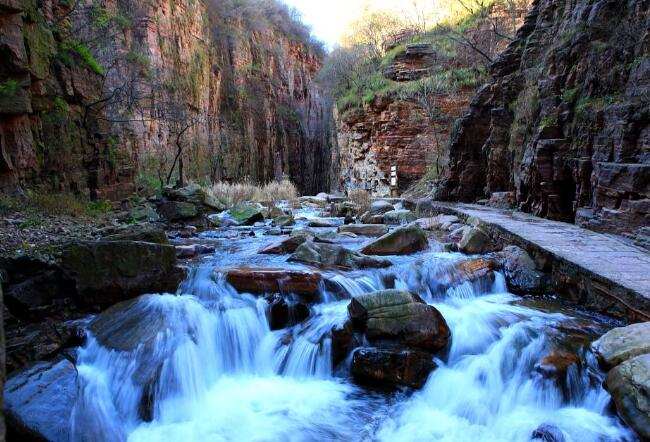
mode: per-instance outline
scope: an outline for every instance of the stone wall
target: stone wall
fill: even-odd
[[[450,148],[450,165],[434,196],[444,200],[474,201],[489,197],[493,192],[514,191],[519,209],[544,217],[578,223],[597,230],[628,234],[643,242],[650,219],[650,113],[649,2],[642,0],[536,0],[515,40],[491,67],[491,80],[478,91],[453,136]]]
[[[159,0],[141,3],[134,0],[106,0],[80,3],[86,9],[68,10],[70,2],[0,0],[0,152],[0,189],[10,190],[19,185],[42,185],[49,189],[89,193],[101,197],[116,198],[129,194],[140,181],[158,182],[173,160],[178,129],[169,118],[162,118],[161,103],[178,102],[196,122],[183,136],[185,172],[192,178],[263,182],[289,175],[305,193],[328,189],[330,177],[330,115],[318,89],[312,81],[321,64],[320,55],[309,46],[269,23],[255,26],[245,20],[222,16],[210,8],[219,2]],[[86,42],[106,75],[99,75],[82,51],[66,50],[72,41],[59,30],[73,30],[74,41]],[[133,94],[93,106],[88,113],[89,104],[103,99],[127,80],[132,78]],[[127,101],[137,94],[140,99],[135,105]],[[104,37],[108,43],[102,46],[93,44]]]

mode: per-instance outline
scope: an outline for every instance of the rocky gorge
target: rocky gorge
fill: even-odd
[[[646,0],[549,0],[480,2],[465,19],[424,32],[410,29],[385,40],[365,86],[338,100],[322,79],[330,60],[293,14],[276,0],[62,2],[0,0],[0,93],[0,293],[2,301],[0,441],[318,440],[347,441],[642,441],[650,439],[650,257],[647,252],[647,55],[649,6]],[[488,71],[475,62],[487,43]],[[397,186],[390,182],[391,167],[397,166]]]
[[[445,214],[425,215],[422,201],[376,200],[368,207],[328,194],[264,204],[249,202],[217,207],[208,190],[191,186],[167,190],[162,198],[144,203],[159,217],[106,230],[98,240],[69,242],[52,261],[4,260],[8,380],[4,391],[9,440],[73,440],[158,439],[163,431],[186,436],[196,431],[215,436],[285,438],[291,431],[348,440],[412,438],[413,424],[429,437],[442,437],[439,426],[423,426],[418,414],[436,409],[459,433],[454,440],[465,440],[468,429],[459,419],[459,408],[480,411],[489,402],[499,420],[466,417],[480,434],[510,441],[579,436],[583,440],[635,440],[634,432],[643,438],[648,424],[644,396],[647,386],[647,322],[617,329],[633,316],[616,319],[585,310],[569,299],[555,296],[553,277],[527,249],[503,243],[478,221]],[[267,410],[291,410],[297,395],[310,409],[277,422]],[[228,420],[244,412],[251,432],[242,436]],[[480,397],[453,394],[449,388],[462,381]],[[204,419],[196,407],[220,410],[219,419]],[[607,409],[610,393],[622,422]],[[231,397],[236,409],[221,408],[224,395]],[[255,391],[260,388],[271,393],[262,403]],[[180,415],[173,411],[181,402],[185,411]],[[402,221],[394,223],[394,212],[400,212]],[[361,223],[373,215],[375,224]],[[525,422],[514,418],[525,411]],[[508,394],[510,404],[498,404]],[[170,205],[184,210],[172,213]]]

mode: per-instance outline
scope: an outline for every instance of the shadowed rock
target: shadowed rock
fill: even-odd
[[[624,327],[612,329],[592,344],[592,348],[602,365],[606,368],[611,368],[633,357],[644,354],[650,353],[650,321],[644,323],[634,324]]]
[[[450,339],[450,331],[445,320],[436,308],[427,304],[418,296],[408,292],[396,290],[386,290],[363,295],[352,299],[348,307],[349,315],[356,327],[364,331],[370,342],[389,341],[431,352],[437,352],[447,347]]]
[[[319,243],[311,241],[307,241],[298,247],[288,260],[294,262],[300,262],[321,267],[336,267],[348,269],[375,268],[383,268],[391,266],[391,262],[387,260],[371,257],[335,244]]]
[[[606,388],[612,396],[618,412],[622,418],[639,436],[643,440],[650,440],[650,354],[644,354],[627,360],[610,371],[606,380]]]
[[[380,224],[350,224],[342,226],[338,228],[338,233],[351,233],[357,235],[371,237],[379,237],[387,234],[389,230],[387,226]]]
[[[317,299],[319,292],[319,286],[322,278],[320,274],[311,272],[279,269],[257,269],[239,268],[226,271],[226,281],[240,292],[259,294],[274,293],[291,293],[303,296],[311,300]]]
[[[437,367],[430,354],[425,352],[413,350],[395,350],[371,348],[359,348],[353,353],[351,372],[356,382],[364,384],[387,386],[404,386],[418,389],[423,387],[430,373]]]
[[[425,232],[416,224],[412,224],[397,229],[375,240],[364,246],[361,250],[362,253],[370,255],[400,255],[413,253],[428,249],[428,241]]]

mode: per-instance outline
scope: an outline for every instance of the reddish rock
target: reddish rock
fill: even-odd
[[[226,281],[239,291],[244,292],[257,294],[276,293],[291,293],[303,296],[307,299],[314,300],[319,296],[319,287],[321,280],[321,275],[317,273],[280,269],[260,269],[238,268],[226,271]]]
[[[429,375],[437,366],[433,360],[432,355],[424,352],[411,350],[397,350],[370,348],[359,348],[354,352],[351,370],[352,375],[357,383],[393,387],[405,386],[418,389],[423,387]]]

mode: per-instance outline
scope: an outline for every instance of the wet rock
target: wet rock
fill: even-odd
[[[308,225],[309,227],[320,228],[334,228],[338,226],[339,224],[336,220],[323,218],[314,218],[309,221]]]
[[[370,237],[379,237],[387,234],[389,230],[387,226],[379,224],[350,224],[348,225],[341,226],[337,229],[339,233],[351,233],[355,235],[365,236]]]
[[[576,354],[557,350],[559,351],[554,351],[544,357],[539,363],[535,365],[535,370],[543,376],[550,379],[565,380],[567,375],[569,368],[573,366],[577,368],[580,364],[580,359]]]
[[[464,253],[469,254],[483,254],[492,251],[496,248],[488,234],[478,227],[475,227],[465,231],[462,238],[459,243],[459,250]]]
[[[416,220],[416,216],[409,210],[401,209],[399,210],[395,210],[384,213],[383,218],[385,224],[394,225],[399,225],[406,224],[412,222]]]
[[[395,207],[387,201],[383,200],[378,200],[371,203],[370,210],[370,215],[382,215],[388,212],[394,211]]]
[[[6,372],[10,373],[37,361],[48,360],[66,352],[73,352],[72,348],[80,346],[84,344],[86,337],[83,325],[76,321],[65,321],[52,318],[47,318],[35,323],[24,323],[14,324],[6,329]]]
[[[348,355],[355,347],[357,343],[354,334],[352,323],[349,321],[340,326],[336,326],[331,330],[332,342],[332,358],[333,366],[335,367],[346,359]]]
[[[592,349],[596,354],[600,362],[605,368],[609,369],[622,363],[629,359],[643,354],[650,353],[650,321],[612,329],[592,344]]]
[[[549,424],[542,424],[536,430],[535,429],[531,435],[532,440],[536,442],[565,442],[566,439],[562,431],[557,427],[553,425]]]
[[[248,203],[243,203],[237,205],[226,212],[229,218],[235,221],[237,225],[252,225],[265,219],[264,210],[262,206],[258,204]],[[222,218],[222,226],[224,226],[224,221]]]
[[[211,246],[207,246],[202,244],[191,244],[189,245],[183,245],[175,246],[176,254],[177,258],[182,259],[188,259],[193,258],[197,256],[206,254],[214,252],[215,248]]]
[[[338,203],[333,205],[333,210],[331,210],[332,215],[337,217],[349,219],[353,219],[359,212],[358,206],[350,201],[343,201],[345,202]]]
[[[286,215],[284,214],[273,218],[272,223],[273,226],[278,227],[286,227],[291,226],[295,224],[295,220],[293,216],[291,215]]]
[[[309,307],[302,302],[289,301],[282,295],[274,294],[266,297],[265,299],[269,305],[268,312],[269,326],[271,330],[279,330],[301,323],[309,317],[310,313]]]
[[[349,315],[356,327],[364,331],[369,341],[374,342],[392,341],[408,347],[415,348],[431,352],[436,352],[446,348],[450,340],[450,330],[445,320],[436,308],[427,304],[418,296],[408,292],[396,290],[386,290],[363,295],[352,299],[348,307]]]
[[[0,266],[9,277],[4,281],[5,285],[4,302],[9,311],[18,318],[29,321],[36,321],[61,311],[66,305],[71,303],[75,288],[73,283],[65,277],[59,266],[39,260],[27,257],[20,257],[13,259],[6,259],[1,262]]]
[[[323,197],[313,196],[303,196],[299,198],[299,201],[305,203],[312,204],[319,207],[325,207],[328,203],[328,199]]]
[[[383,268],[391,266],[391,262],[387,260],[371,257],[335,244],[320,243],[312,241],[307,241],[299,246],[289,259],[289,261],[296,262],[300,262],[321,267],[336,267],[348,269],[375,268]]]
[[[430,353],[414,350],[399,350],[368,348],[359,348],[353,353],[351,372],[356,382],[365,384],[395,387],[404,386],[418,389],[423,387],[430,373],[437,367],[433,361]]]
[[[410,225],[398,228],[391,232],[373,241],[366,245],[361,249],[362,253],[370,255],[400,255],[413,253],[428,249],[428,241],[425,232],[416,224],[410,224]]]
[[[167,236],[162,228],[158,226],[150,224],[141,224],[137,225],[129,226],[102,238],[104,241],[139,241],[160,244],[168,244],[168,240]]]
[[[526,251],[516,246],[507,246],[502,251],[497,254],[503,268],[510,291],[520,294],[543,294],[547,287],[548,283],[548,278],[541,272],[536,269],[535,263]]]
[[[494,260],[482,258],[478,258],[476,259],[470,259],[457,262],[454,266],[454,271],[450,277],[449,281],[451,285],[456,285],[465,281],[474,282],[491,274],[499,266]]]
[[[129,218],[134,221],[139,222],[157,222],[160,220],[160,216],[153,206],[150,204],[144,204],[133,207],[129,212]]]
[[[239,268],[226,271],[226,281],[240,292],[259,294],[276,293],[291,293],[302,296],[306,300],[313,301],[317,300],[319,296],[319,287],[321,280],[321,275],[317,273],[282,269],[257,269]]]
[[[160,204],[157,209],[161,216],[170,222],[175,222],[184,221],[196,218],[200,214],[197,207],[194,203],[175,201],[165,201]]]
[[[89,307],[93,306],[101,308],[146,293],[175,292],[178,286],[185,276],[183,271],[176,267],[176,256],[174,246],[128,241],[84,241],[70,244],[64,248],[61,258],[60,266],[66,279],[72,281],[76,290],[75,296],[78,304]]]
[[[605,385],[607,390],[612,396],[618,412],[621,417],[639,436],[643,440],[650,440],[650,354],[644,354],[627,360],[616,367],[608,373]]]
[[[287,238],[273,243],[260,249],[257,253],[264,254],[286,254],[295,252],[298,247],[307,241],[315,239],[315,235],[310,232],[302,230],[293,234]]]
[[[41,362],[22,372],[15,374],[7,380],[4,391],[5,413],[7,424],[7,440],[26,441],[38,440],[61,441],[71,440],[70,429],[70,420],[74,404],[77,397],[77,375],[74,365],[66,359],[62,359],[52,362]]]
[[[359,217],[360,222],[364,224],[382,224],[384,223],[384,219],[383,214],[379,214],[375,215],[368,211],[363,214]]]

